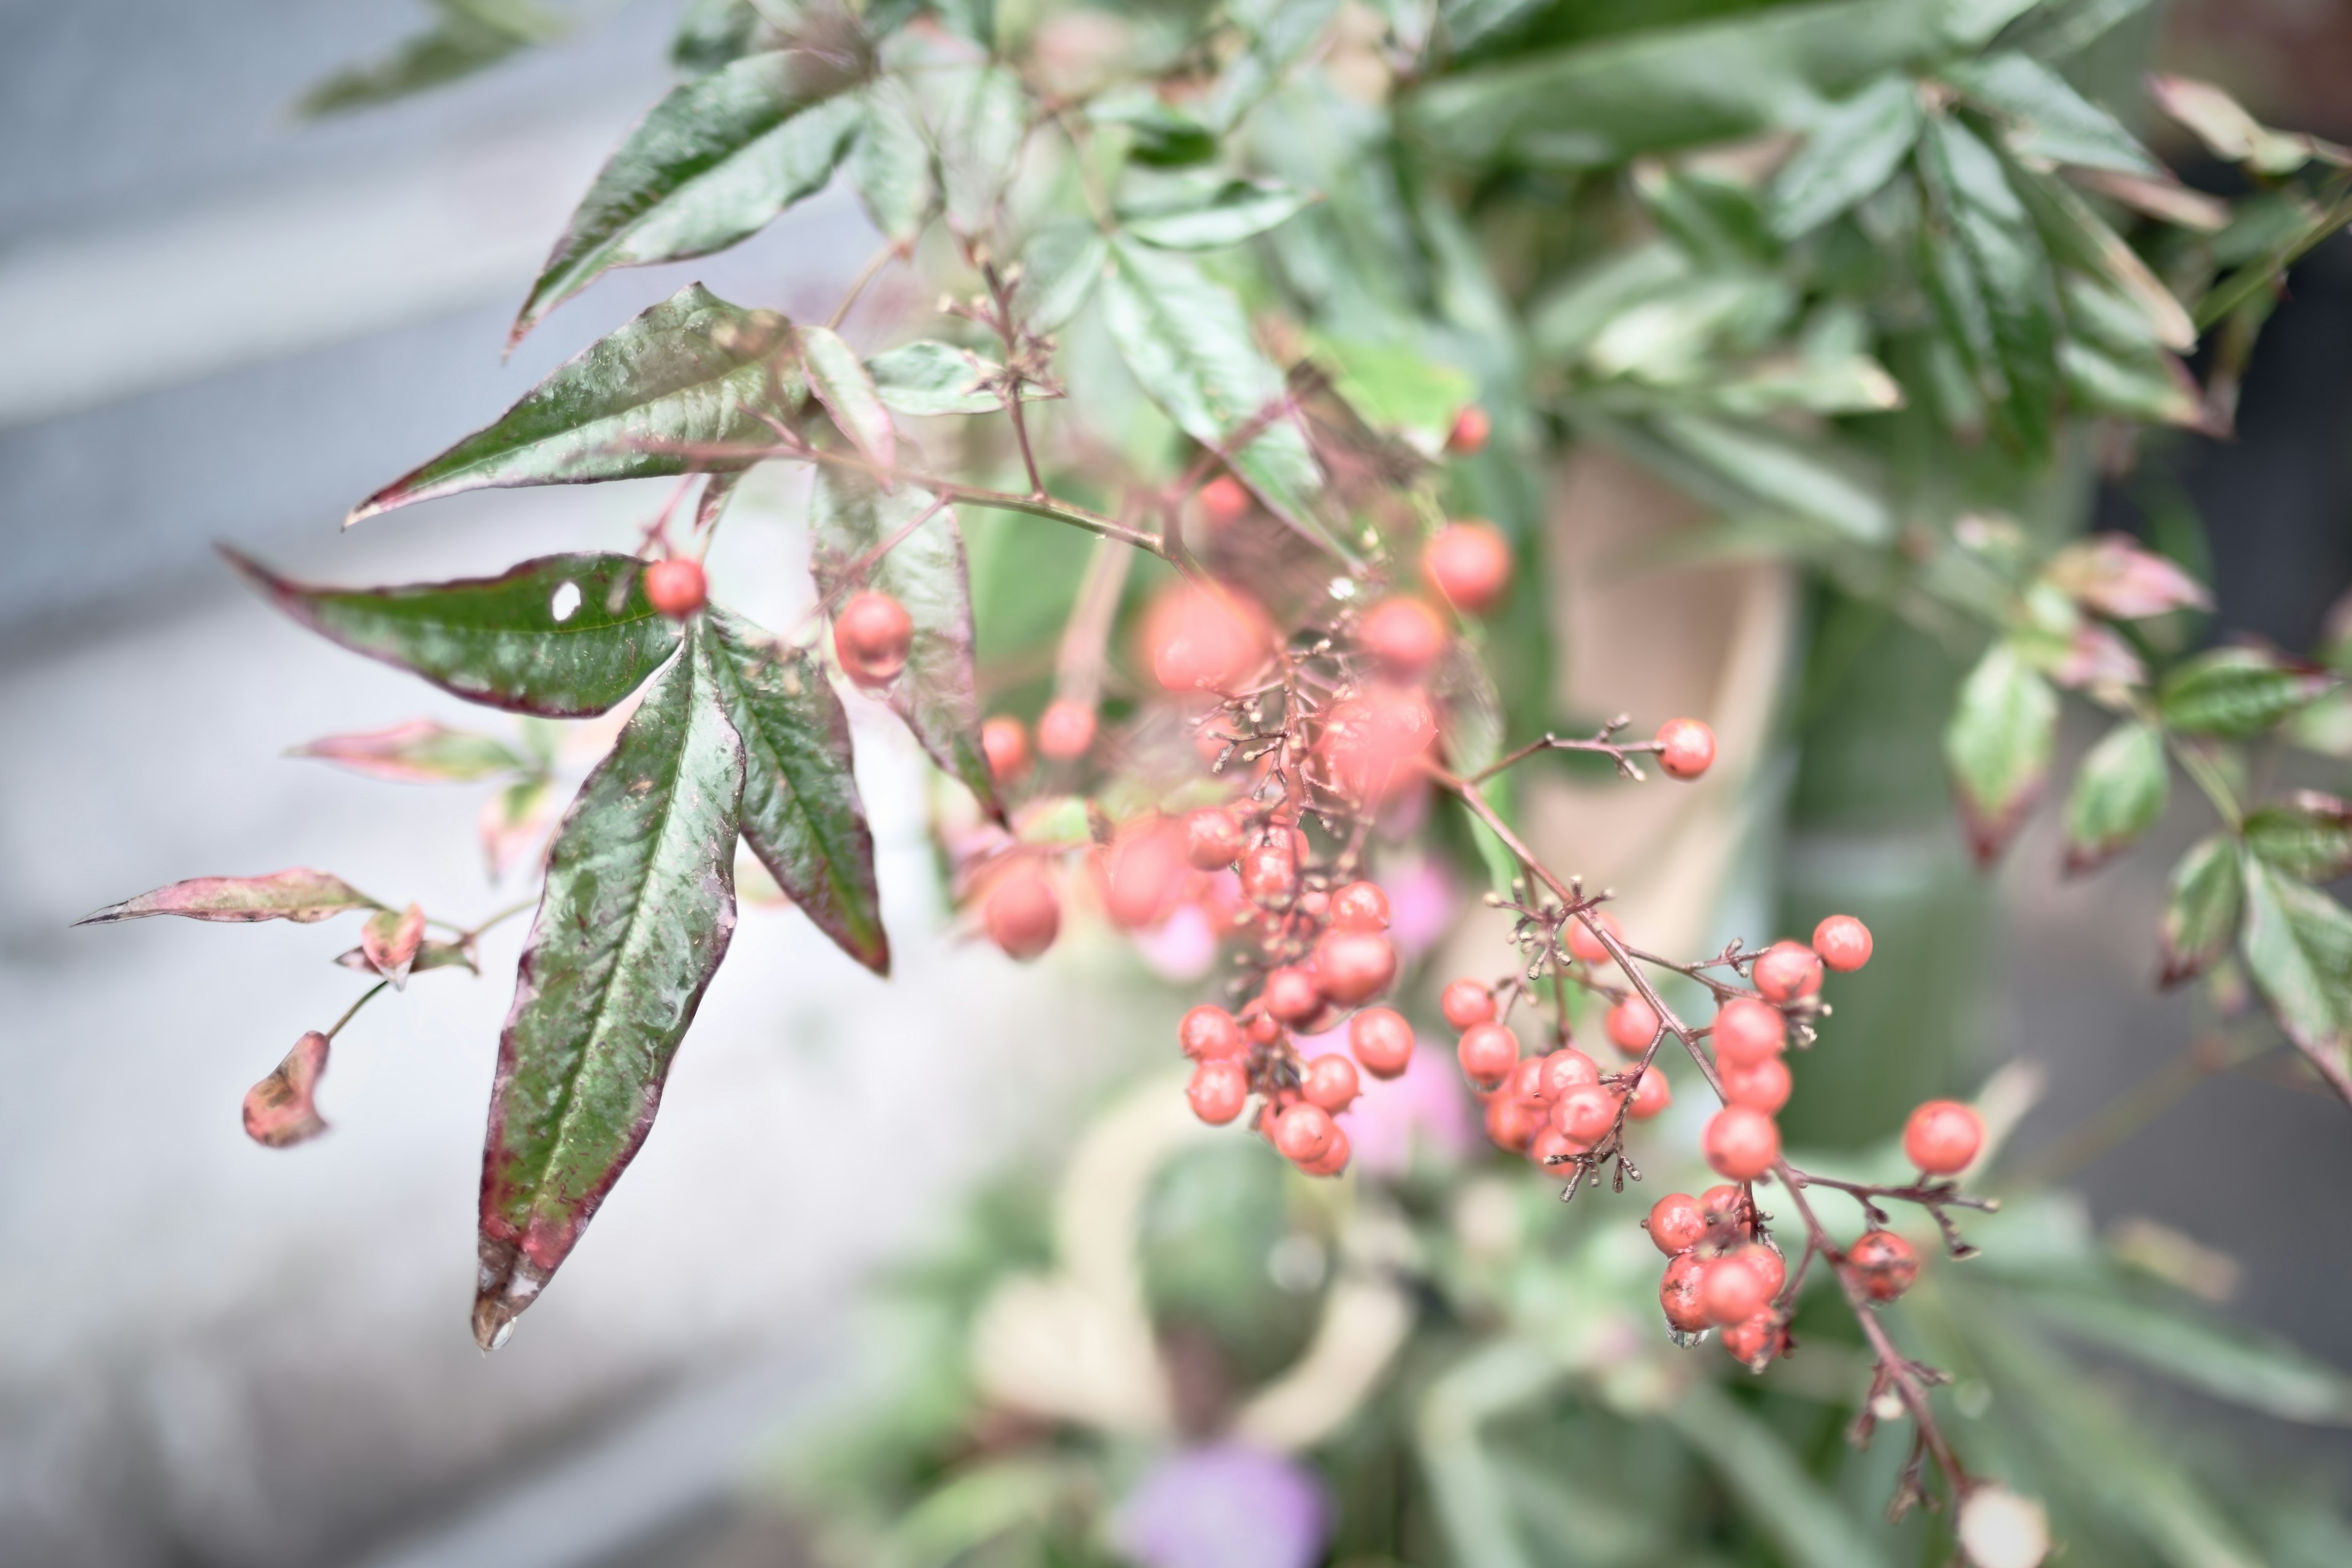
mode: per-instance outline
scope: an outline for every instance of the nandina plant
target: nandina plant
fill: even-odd
[[[1968,1104],[1922,1104],[1904,1131],[1914,1179],[1861,1184],[1800,1169],[1780,1147],[1789,1057],[1824,1037],[1828,984],[1872,957],[1863,920],[1691,958],[1654,952],[1515,822],[1514,770],[1567,752],[1687,782],[1716,763],[1708,726],[1671,713],[1619,718],[1578,739],[1549,731],[1538,555],[1545,464],[1572,442],[1611,444],[1717,508],[1741,547],[1793,558],[1980,653],[1948,725],[1948,757],[1971,842],[1989,859],[2012,837],[2048,774],[2063,688],[2117,715],[2068,800],[2069,864],[2086,870],[2154,824],[2177,766],[2210,799],[2221,824],[2178,868],[2161,936],[2168,982],[2242,960],[2287,1036],[2352,1099],[2352,919],[2317,886],[2352,868],[2352,809],[2315,790],[2259,804],[2242,752],[2259,743],[2352,752],[2349,626],[2313,661],[2247,646],[2190,653],[2198,581],[2130,538],[2074,541],[2074,466],[2165,425],[2218,430],[2283,268],[2352,214],[2341,150],[2262,126],[2210,87],[2160,78],[2154,102],[2262,182],[2242,212],[2182,187],[2065,69],[2104,24],[2075,5],[1780,6],[1765,52],[1735,19],[1559,47],[1521,6],[1353,9],[1288,0],[1165,16],[942,4],[783,10],[709,0],[689,8],[674,89],[614,152],[527,293],[512,341],[614,268],[700,256],[738,242],[837,178],[856,189],[879,245],[825,321],[737,306],[694,284],[604,336],[488,426],[358,503],[350,522],[481,488],[671,479],[635,552],[546,555],[488,579],[353,589],[301,583],[232,554],[264,598],[331,641],[530,721],[628,715],[552,827],[537,899],[470,924],[308,868],[177,882],[89,916],[362,921],[343,963],[369,982],[342,1019],[302,1037],[245,1101],[247,1131],[272,1147],[311,1139],[332,1041],[362,1005],[431,969],[471,969],[489,925],[535,910],[499,1048],[482,1166],[474,1336],[491,1350],[554,1277],[653,1125],[667,1073],[734,930],[739,849],[853,959],[887,974],[890,952],[842,696],[887,703],[961,795],[941,833],[968,922],[1018,962],[1041,956],[1080,914],[1140,931],[1188,907],[1213,921],[1231,968],[1180,1028],[1194,1112],[1262,1138],[1309,1176],[1343,1176],[1359,1079],[1402,1073],[1414,1050],[1379,864],[1414,838],[1487,871],[1515,945],[1436,998],[1494,1142],[1576,1193],[1640,1181],[1628,1138],[1681,1092],[1715,1102],[1701,1148],[1724,1184],[1649,1205],[1666,1331],[1759,1370],[1789,1352],[1799,1292],[1826,1275],[1858,1323],[1873,1372],[1853,1431],[1911,1423],[1895,1503],[1948,1499],[1978,1562],[2036,1561],[2038,1515],[1961,1462],[1930,1394],[1943,1374],[1896,1348],[1881,1315],[1922,1268],[1888,1205],[1932,1215],[1954,1256],[1986,1127]],[[979,666],[964,521],[982,511],[1092,536],[1090,563],[1065,600],[1045,694]],[[308,753],[391,779],[498,780],[481,827],[494,869],[530,858],[553,813],[559,768],[544,725],[514,742],[422,721],[312,742]],[[781,632],[749,621],[707,559],[747,473],[770,464],[803,473],[814,605]],[[442,33],[320,93],[331,108],[487,63],[545,34],[494,7],[452,6]],[[875,308],[869,289],[903,272],[941,305],[929,319]],[[1866,1230],[1844,1245],[1816,1212],[1823,1192],[1856,1205]],[[2179,359],[2219,329],[2203,386]],[[1340,1030],[1349,1050],[1304,1055],[1298,1037]],[[1614,1058],[1574,1043],[1593,1011]]]

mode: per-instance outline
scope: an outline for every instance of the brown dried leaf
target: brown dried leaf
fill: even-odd
[[[252,1086],[243,1100],[243,1121],[248,1137],[268,1148],[286,1148],[308,1141],[328,1131],[329,1124],[319,1115],[314,1103],[315,1089],[326,1068],[331,1042],[327,1035],[312,1030],[303,1035],[273,1072]]]

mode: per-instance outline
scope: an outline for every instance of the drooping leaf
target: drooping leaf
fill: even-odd
[[[306,92],[294,108],[300,116],[320,116],[346,112],[404,98],[482,71],[527,48],[551,41],[565,30],[562,20],[527,0],[431,0],[437,17],[430,27],[406,39],[382,59],[341,70]]]
[[[498,577],[363,590],[328,589],[292,583],[235,553],[225,552],[232,564],[288,616],[347,648],[417,674],[446,691],[487,705],[548,717],[583,717],[603,712],[635,690],[676,648],[677,626],[655,611],[646,598],[635,558],[612,554],[556,555],[526,562]],[[617,609],[612,606],[615,588],[625,588]]]
[[[1945,752],[1961,812],[1979,863],[1996,858],[2019,826],[2043,782],[2053,749],[2058,714],[2057,694],[2015,647],[2004,640],[1994,644],[1966,679],[1945,733]]]
[[[2301,791],[2285,803],[2264,806],[2248,815],[2242,832],[2248,848],[2259,858],[2288,875],[2312,883],[2326,883],[2352,874],[2352,804],[2339,797],[2314,791]]]
[[[2000,157],[1957,118],[1940,115],[1928,121],[1917,158],[1936,223],[1925,239],[1932,267],[1930,290],[1954,340],[1972,363],[1993,420],[2024,452],[2037,456],[2047,448],[2058,374],[2055,289],[2045,250],[2023,205],[2006,177]]]
[[[2250,855],[2243,862],[2245,917],[2240,941],[2249,972],[2283,1031],[2318,1068],[2336,1091],[2352,1099],[2352,913],[2322,891]]]
[[[278,919],[310,924],[353,910],[376,910],[384,907],[332,875],[304,868],[295,868],[258,877],[206,877],[182,881],[96,910],[74,924],[110,923],[134,918],[172,915],[220,922],[248,922]]]
[[[865,364],[882,404],[898,412],[919,416],[990,413],[1003,407],[1003,398],[989,383],[1002,374],[1003,366],[966,350],[939,340],[916,340],[874,356]],[[1024,402],[1049,395],[1049,390],[1024,381]]]
[[[965,784],[991,815],[1003,815],[979,736],[980,712],[973,658],[973,625],[967,560],[954,510],[910,487],[887,494],[862,474],[834,465],[823,465],[816,477],[811,510],[812,569],[820,595],[829,597],[859,584],[891,595],[906,609],[913,624],[912,640],[905,670],[891,683],[888,700],[941,770]],[[895,540],[877,560],[866,561],[877,548]]]
[[[376,731],[324,737],[291,749],[287,755],[324,761],[371,777],[400,783],[470,782],[526,771],[528,764],[504,743],[489,736],[452,729],[432,720],[415,719]]]
[[[2169,987],[2200,974],[2226,953],[2237,936],[2243,902],[2243,880],[2237,845],[2226,835],[2215,835],[2202,840],[2186,853],[2171,873],[2160,930],[2159,984]]]
[[[886,78],[864,89],[864,117],[849,161],[850,176],[870,219],[884,237],[902,247],[909,247],[939,200],[931,153],[903,89]]]
[[[1353,558],[1320,522],[1318,502],[1322,478],[1296,415],[1283,406],[1288,395],[1282,374],[1257,349],[1238,299],[1203,275],[1189,258],[1119,241],[1111,247],[1111,267],[1104,280],[1106,317],[1123,360],[1145,392],[1192,437],[1224,452],[1230,467],[1275,514],[1336,555]],[[1236,449],[1237,432],[1256,431]]]
[[[1794,239],[1848,210],[1883,186],[1900,166],[1917,139],[1921,124],[1916,85],[1905,75],[1884,76],[1828,110],[1810,126],[1805,144],[1778,173],[1769,190],[1769,219],[1772,232],[1784,239]]]
[[[2082,96],[2065,79],[2042,62],[2021,53],[2001,51],[1952,63],[1940,74],[1971,99],[2008,121],[2007,144],[2021,156],[2045,162],[2155,176],[2165,172],[2154,157],[2107,111]]]
[[[2140,837],[2161,816],[2168,798],[2168,772],[2160,729],[2140,720],[2122,721],[2085,755],[2081,764],[2066,805],[2066,868],[2070,875],[2090,870]]]
[[[346,519],[351,523],[400,506],[478,489],[592,482],[746,467],[750,459],[694,455],[680,447],[768,441],[772,434],[754,411],[788,415],[801,401],[797,374],[772,358],[786,342],[787,325],[766,312],[742,310],[692,283],[564,363],[493,423],[362,501]]]
[[[1204,179],[1171,181],[1122,201],[1117,213],[1129,235],[1160,248],[1184,250],[1213,249],[1234,245],[1280,225],[1312,203],[1314,196],[1277,181],[1211,175]]]
[[[613,749],[583,783],[551,847],[544,893],[523,952],[514,1000],[502,1033],[486,1138],[480,1198],[480,1270],[472,1329],[482,1348],[494,1349],[562,1264],[650,1130],[670,1061],[728,945],[736,917],[732,875],[745,754],[715,689],[707,638],[698,632],[632,716]]]
[[[746,774],[740,822],[744,841],[786,894],[847,953],[879,974],[889,973],[889,947],[880,916],[872,838],[853,771],[852,742],[845,714],[818,659],[768,637],[748,623],[714,609],[709,617],[713,672],[721,700],[746,749]]]
[[[425,916],[421,906],[412,901],[404,910],[384,910],[371,915],[362,926],[360,949],[369,966],[398,989],[404,989],[424,938]]]
[[[810,389],[835,424],[868,460],[887,473],[896,464],[896,429],[868,373],[853,350],[835,332],[819,325],[796,327],[795,337]]]
[[[710,254],[757,231],[798,201],[824,187],[862,121],[856,77],[824,53],[794,49],[751,55],[674,88],[625,138],[603,168],[543,265],[509,332],[509,345],[521,340],[549,311],[613,268],[648,265]]]
[[[2167,675],[2159,689],[2159,710],[2166,726],[2182,732],[2236,739],[2248,738],[2273,728],[2332,689],[2339,679],[2328,671],[2291,666],[2257,648],[2231,647],[2216,649],[2184,663]]]
[[[330,1130],[315,1105],[315,1089],[327,1066],[331,1047],[330,1037],[319,1031],[306,1032],[270,1074],[252,1086],[244,1098],[241,1114],[247,1137],[268,1148],[286,1148],[309,1141]]]

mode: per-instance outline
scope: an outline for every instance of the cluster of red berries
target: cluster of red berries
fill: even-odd
[[[1592,1058],[1567,1044],[1540,1055],[1521,1057],[1519,1040],[1500,1016],[1495,992],[1475,980],[1456,980],[1444,988],[1440,1005],[1447,1023],[1460,1032],[1456,1060],[1484,1101],[1486,1135],[1500,1148],[1525,1154],[1540,1168],[1549,1168],[1591,1152],[1618,1123],[1620,1112],[1638,1121],[1657,1116],[1671,1104],[1671,1087],[1660,1068],[1604,1075]]]

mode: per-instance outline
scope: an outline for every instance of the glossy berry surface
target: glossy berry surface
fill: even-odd
[[[1404,1072],[1409,1065],[1414,1043],[1412,1027],[1402,1016],[1390,1008],[1366,1008],[1349,1021],[1349,1049],[1366,1072],[1378,1079],[1393,1079]]]
[[[1648,1121],[1664,1112],[1672,1103],[1671,1085],[1664,1070],[1654,1064],[1645,1069],[1636,1083],[1628,1111],[1629,1117],[1635,1121]]]
[[[1543,1080],[1544,1058],[1539,1057],[1525,1057],[1518,1061],[1500,1092],[1507,1093],[1531,1107],[1547,1107],[1556,1096],[1547,1090]]]
[[[1716,741],[1712,730],[1702,721],[1688,718],[1668,720],[1655,733],[1660,767],[1671,777],[1685,781],[1695,780],[1708,771],[1716,757]]]
[[[1212,589],[1182,582],[1162,592],[1147,611],[1142,632],[1147,657],[1156,680],[1166,689],[1177,692],[1234,690],[1263,663],[1272,646],[1272,633],[1262,611],[1251,601],[1229,588]]]
[[[1307,1100],[1335,1115],[1349,1108],[1361,1092],[1356,1063],[1345,1054],[1330,1051],[1306,1063],[1301,1074],[1301,1091]]]
[[[1278,1021],[1295,1026],[1313,1019],[1322,1009],[1325,998],[1321,984],[1314,972],[1303,966],[1289,965],[1276,968],[1266,974],[1263,994],[1265,1012]]]
[[[1147,816],[1124,824],[1097,860],[1107,915],[1122,930],[1135,930],[1152,925],[1164,916],[1182,890],[1187,874],[1184,834],[1180,825],[1168,817]]]
[[[1516,1066],[1519,1055],[1518,1041],[1509,1029],[1498,1024],[1487,1023],[1474,1026],[1464,1033],[1457,1047],[1457,1059],[1465,1077],[1481,1089],[1491,1089],[1502,1083]]]
[[[1747,1199],[1740,1186],[1726,1184],[1708,1188],[1699,1197],[1700,1205],[1711,1226],[1734,1227],[1744,1226],[1747,1214]]]
[[[1689,1251],[1675,1256],[1665,1268],[1659,1293],[1660,1303],[1669,1325],[1680,1332],[1696,1333],[1710,1326],[1699,1294],[1708,1261]]]
[[[1180,1022],[1178,1034],[1181,1047],[1187,1058],[1198,1060],[1244,1058],[1250,1046],[1238,1022],[1222,1007],[1202,1004],[1190,1009]]]
[[[1589,1152],[1589,1146],[1569,1138],[1554,1125],[1547,1121],[1540,1124],[1526,1149],[1530,1161],[1549,1174],[1564,1177],[1570,1173],[1561,1164]]]
[[[1544,1124],[1539,1111],[1507,1093],[1498,1092],[1486,1101],[1484,1119],[1487,1136],[1496,1146],[1516,1152],[1527,1149],[1531,1140]]]
[[[1631,1056],[1642,1055],[1657,1036],[1661,1024],[1658,1015],[1647,1001],[1637,995],[1626,997],[1611,1007],[1604,1019],[1604,1033],[1620,1051]]]
[[[1345,1130],[1335,1125],[1332,1130],[1330,1140],[1322,1153],[1310,1160],[1299,1163],[1299,1169],[1307,1175],[1318,1177],[1336,1177],[1345,1171],[1351,1154],[1351,1146]]]
[[[1052,946],[1059,931],[1060,908],[1058,898],[1044,878],[1033,873],[1017,872],[1003,880],[989,895],[983,909],[983,921],[991,940],[1011,957],[1024,962],[1041,955]]]
[[[1376,931],[1338,928],[1327,931],[1318,941],[1313,952],[1313,964],[1324,995],[1343,1006],[1360,1005],[1385,990],[1394,978],[1398,961],[1393,945],[1385,936]]]
[[[1885,1230],[1872,1230],[1858,1237],[1847,1253],[1847,1265],[1872,1300],[1894,1300],[1909,1289],[1916,1279],[1920,1264],[1912,1247],[1900,1237]]]
[[[1778,1056],[1786,1045],[1786,1024],[1783,1016],[1775,1007],[1745,996],[1727,1000],[1716,1017],[1712,1036],[1717,1061],[1727,1068],[1746,1068]]]
[[[1791,942],[1779,942],[1769,948],[1755,962],[1752,977],[1759,992],[1770,1002],[1788,1003],[1819,990],[1823,972],[1820,957],[1808,946]]]
[[[1418,598],[1401,596],[1385,599],[1366,613],[1358,630],[1361,646],[1392,678],[1414,679],[1428,670],[1444,652],[1447,639],[1446,626],[1434,610]]]
[[[1183,819],[1186,862],[1197,870],[1213,871],[1232,868],[1241,854],[1243,842],[1242,830],[1229,811],[1214,806],[1198,808],[1187,814]]]
[[[985,720],[981,730],[981,744],[993,782],[1007,785],[1027,773],[1032,762],[1027,731],[1018,718],[999,714]]]
[[[1465,1030],[1476,1025],[1493,1021],[1497,1009],[1493,994],[1486,985],[1474,980],[1461,979],[1449,983],[1441,993],[1440,1010],[1448,1026],[1457,1030]]]
[[[1437,531],[1424,549],[1422,564],[1424,580],[1442,597],[1465,616],[1483,616],[1500,604],[1507,594],[1513,575],[1513,559],[1507,541],[1490,523],[1466,520],[1450,524]]]
[[[659,613],[673,619],[682,619],[702,607],[707,601],[708,590],[705,573],[698,562],[689,559],[673,558],[652,562],[644,570],[644,584],[648,603]]]
[[[1568,1138],[1587,1145],[1598,1142],[1615,1124],[1620,1102],[1618,1097],[1601,1086],[1595,1084],[1576,1087],[1559,1097],[1551,1109],[1551,1121]]]
[[[1097,717],[1093,707],[1071,699],[1057,699],[1049,704],[1038,721],[1037,745],[1041,753],[1054,761],[1067,762],[1084,755],[1092,746],[1097,731]]]
[[[1745,1106],[1771,1116],[1787,1104],[1792,1089],[1792,1078],[1785,1060],[1777,1056],[1769,1056],[1751,1067],[1724,1066],[1718,1074],[1727,1103]]]
[[[852,595],[834,616],[834,643],[837,659],[851,679],[861,686],[877,687],[887,684],[904,669],[909,652],[913,627],[908,614],[897,599],[878,592],[862,591]]]
[[[1973,1163],[1982,1146],[1985,1129],[1975,1109],[1954,1100],[1932,1100],[1916,1107],[1907,1121],[1903,1137],[1906,1157],[1923,1172],[1932,1175],[1954,1175]]]
[[[1814,930],[1811,945],[1828,969],[1840,973],[1852,973],[1864,966],[1873,953],[1874,940],[1868,927],[1853,916],[1839,914],[1824,918]]]
[[[1552,1102],[1573,1089],[1599,1083],[1601,1075],[1598,1065],[1587,1055],[1572,1047],[1564,1047],[1538,1058],[1541,1100]]]
[[[1281,1110],[1275,1121],[1273,1137],[1276,1150],[1286,1158],[1297,1163],[1310,1162],[1326,1152],[1338,1130],[1328,1112],[1319,1106],[1302,1101]]]
[[[1389,899],[1380,887],[1372,882],[1359,880],[1342,886],[1330,897],[1329,916],[1334,926],[1354,931],[1379,931],[1386,929],[1391,921]]]
[[[1703,1137],[1703,1152],[1711,1169],[1736,1181],[1753,1180],[1769,1171],[1780,1155],[1780,1137],[1777,1125],[1769,1116],[1748,1107],[1732,1105],[1718,1110],[1708,1123]]]
[[[1219,1059],[1202,1062],[1195,1069],[1187,1089],[1187,1100],[1197,1118],[1212,1125],[1226,1125],[1240,1116],[1249,1093],[1246,1071],[1235,1061]]]
[[[1653,1205],[1645,1225],[1652,1240],[1661,1252],[1671,1256],[1687,1251],[1706,1237],[1709,1226],[1698,1200],[1687,1194],[1669,1194]]]
[[[1769,1311],[1740,1322],[1725,1326],[1721,1331],[1720,1339],[1724,1350],[1736,1361],[1753,1371],[1761,1371],[1767,1363],[1785,1349],[1787,1339],[1785,1331]]]
[[[1751,1247],[1709,1260],[1701,1282],[1701,1302],[1711,1322],[1719,1325],[1741,1322],[1764,1310],[1770,1301],[1772,1288],[1764,1270],[1757,1266],[1751,1255],[1767,1249]]]
[[[1298,882],[1297,856],[1286,837],[1244,848],[1239,861],[1240,878],[1244,894],[1254,902],[1265,908],[1277,909],[1288,906],[1297,897]]]

